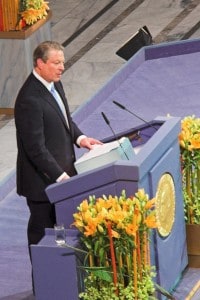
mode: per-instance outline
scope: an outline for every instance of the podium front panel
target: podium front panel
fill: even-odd
[[[150,171],[150,185],[152,188],[152,194],[156,195],[158,187],[159,181],[163,175],[168,174],[170,175],[174,182],[175,192],[175,212],[173,225],[169,234],[162,236],[158,230],[154,230],[154,245],[156,253],[157,277],[157,281],[167,290],[172,290],[178,282],[180,274],[180,270],[184,270],[188,263],[186,244],[185,222],[182,195],[182,188],[181,175],[180,162],[175,158],[179,157],[179,147],[177,143],[169,149],[162,158]],[[173,207],[170,207],[170,199],[168,199],[166,195],[166,188],[163,192],[163,200],[160,201],[165,201],[168,203],[161,203],[160,206],[162,221],[167,223],[171,221],[170,214],[173,214]]]

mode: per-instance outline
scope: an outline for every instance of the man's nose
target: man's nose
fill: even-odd
[[[65,68],[64,63],[60,63],[59,65],[59,69],[63,71]]]

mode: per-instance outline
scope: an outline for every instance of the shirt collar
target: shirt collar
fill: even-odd
[[[51,88],[54,83],[52,82],[48,83],[50,82],[48,82],[38,74],[35,70],[34,68],[33,70],[33,75],[47,88],[50,92],[51,90]]]

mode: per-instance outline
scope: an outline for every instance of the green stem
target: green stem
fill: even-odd
[[[187,207],[187,211],[186,211],[188,222],[191,223],[192,219],[192,218],[191,214],[192,216],[191,207],[192,199],[191,195],[192,197],[191,186],[191,170],[192,169],[188,168],[185,170],[186,180],[186,191],[189,201],[189,205]]]
[[[199,161],[197,164],[197,197],[199,197],[200,195],[200,170]]]

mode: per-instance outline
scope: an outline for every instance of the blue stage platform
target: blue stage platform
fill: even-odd
[[[193,115],[200,116],[200,103],[199,99],[200,81],[200,67],[198,62],[200,61],[200,40],[186,40],[188,41],[175,42],[144,47],[138,52],[86,103],[81,106],[74,114],[74,119],[85,132],[100,139],[108,137],[112,134],[107,125],[102,117],[101,112],[104,112],[109,120],[111,125],[116,133],[134,128],[145,123],[124,110],[122,110],[113,103],[114,100],[122,104],[132,112],[143,118],[143,120],[150,121],[159,116],[166,116],[169,114],[176,117],[183,117],[187,115]]]

